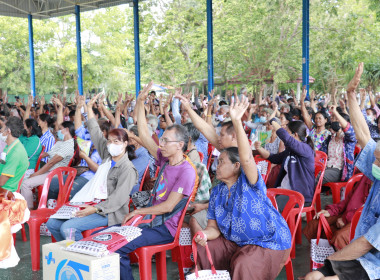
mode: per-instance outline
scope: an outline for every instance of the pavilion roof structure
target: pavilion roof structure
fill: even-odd
[[[5,16],[27,18],[30,13],[34,19],[43,19],[57,17],[76,13],[75,12],[75,6],[79,5],[81,9],[81,12],[125,4],[133,2],[133,0],[70,0],[0,0],[0,16]]]

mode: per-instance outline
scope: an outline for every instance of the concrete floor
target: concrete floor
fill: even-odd
[[[21,234],[20,231],[17,235],[16,249],[21,259],[17,267],[4,270],[0,270],[0,280],[42,280],[42,262],[40,271],[34,272],[31,269],[30,242],[23,242],[21,238]],[[292,260],[295,279],[306,275],[309,270],[310,252],[310,246],[304,236],[301,245],[296,245],[296,258]],[[173,263],[169,257],[167,260],[167,279],[172,280],[179,280],[177,263]],[[321,195],[322,203],[322,207],[327,204],[331,204],[332,202],[331,196],[327,196]],[[139,279],[138,265],[133,265],[133,274],[135,279]],[[50,237],[41,236],[41,245],[52,242]],[[285,267],[276,280],[282,280],[286,279]],[[153,263],[153,279],[156,279],[155,265]],[[53,276],[49,279],[44,280],[52,280],[56,277]],[[307,224],[303,221],[303,227]],[[27,232],[28,240],[29,238],[28,234]]]

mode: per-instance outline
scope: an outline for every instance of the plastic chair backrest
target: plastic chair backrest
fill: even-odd
[[[45,146],[42,146],[42,149],[37,161],[35,168],[34,172],[35,171],[36,173],[39,169],[42,158],[42,154],[43,154],[45,150]]]
[[[200,159],[201,164],[202,163],[204,159],[204,157],[203,153],[198,151]]]
[[[57,200],[57,204],[55,208],[59,208],[63,206],[69,199],[69,197],[77,171],[76,169],[69,167],[60,167],[55,169],[50,172],[45,180],[43,187],[41,196],[38,208],[46,208],[47,200],[50,184],[54,176],[58,176],[59,187],[59,191]],[[63,180],[63,175],[68,175],[66,181]]]
[[[322,189],[322,185],[325,169],[325,164],[320,161],[315,161],[315,179],[320,173],[320,176],[317,184],[315,187],[315,189],[312,204],[313,206],[316,202],[317,196],[320,195]]]
[[[159,173],[160,167],[161,166],[157,166],[155,176],[155,178],[157,178]]]
[[[207,167],[207,170],[209,170],[211,165],[212,155],[215,148],[212,144],[209,143],[208,146],[208,159],[206,167]]]
[[[182,211],[178,224],[178,227],[174,238],[174,242],[179,242],[179,238],[183,222],[184,218],[186,214],[186,210],[188,209],[189,204],[191,200],[191,196],[189,196],[188,200],[185,206]]]
[[[354,151],[354,157],[355,159],[360,152],[361,152],[361,148],[360,147],[356,145]]]
[[[271,168],[271,163],[270,161],[263,158],[262,159],[260,155],[256,155],[254,158],[255,161],[257,166],[261,166],[260,167],[261,174],[265,183],[267,182],[268,176],[270,172]]]
[[[139,190],[140,191],[142,191],[142,188],[146,178],[149,171],[149,164],[148,164],[145,170],[142,178],[140,183]]]
[[[360,207],[355,213],[352,219],[350,229],[350,242],[355,236],[355,231],[361,215],[363,208],[364,207]]]
[[[363,173],[360,173],[353,176],[348,180],[345,191],[345,198],[346,200],[348,195],[352,190],[352,189],[355,185],[357,183],[364,177]]]
[[[315,162],[318,162],[316,161],[323,163],[326,168],[327,162],[327,158],[328,158],[327,154],[321,151],[316,151],[315,154]]]
[[[302,194],[298,192],[291,190],[275,188],[267,189],[267,195],[270,200],[275,208],[278,209],[277,203],[275,199],[276,195],[281,195],[288,196],[289,199],[284,209],[281,214],[289,226],[290,219],[296,219],[295,226],[293,230],[295,232],[291,232],[292,238],[292,243],[293,245],[296,234],[297,229],[301,219],[301,215],[304,205],[304,198]]]

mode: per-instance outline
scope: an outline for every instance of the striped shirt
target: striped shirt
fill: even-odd
[[[49,159],[51,159],[55,156],[57,155],[62,157],[63,159],[55,164],[52,168],[51,166],[50,171],[59,167],[67,167],[70,161],[74,154],[74,139],[68,139],[70,140],[62,141],[58,141],[48,153],[49,155]]]
[[[40,138],[40,142],[45,148],[44,152],[47,152],[51,150],[55,143],[55,139],[54,136],[50,130],[49,128]],[[48,159],[47,157],[46,157],[41,160],[46,163]]]

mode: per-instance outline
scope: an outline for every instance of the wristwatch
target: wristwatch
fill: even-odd
[[[94,213],[101,214],[102,210],[96,207],[93,207],[96,209],[96,212]]]
[[[272,122],[277,120],[274,118],[273,118],[269,121],[270,125],[272,125]]]

